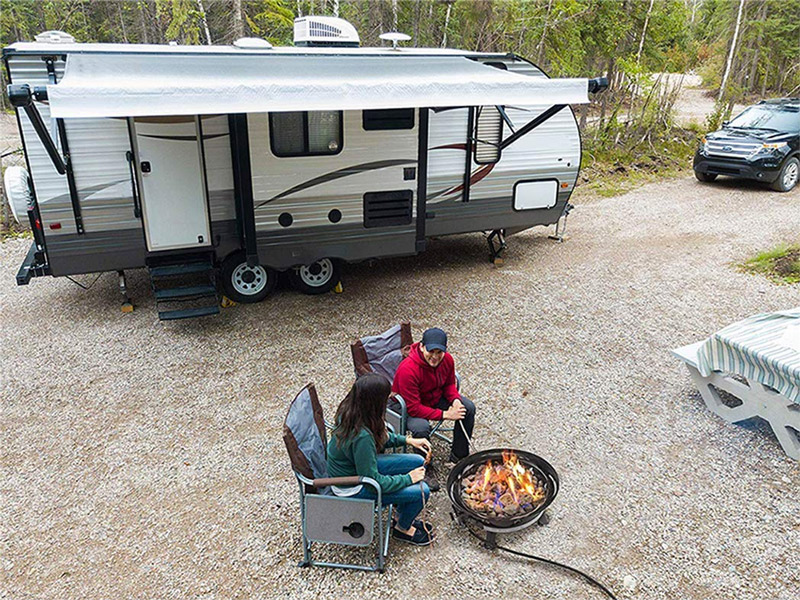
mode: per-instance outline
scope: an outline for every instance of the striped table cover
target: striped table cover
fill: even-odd
[[[715,333],[703,343],[698,352],[698,369],[702,375],[707,377],[714,371],[737,374],[762,383],[778,391],[795,403],[800,403],[800,352],[781,344],[781,339],[789,326],[800,326],[800,307],[790,310],[756,315],[733,324]]]

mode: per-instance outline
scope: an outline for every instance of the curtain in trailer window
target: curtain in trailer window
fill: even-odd
[[[279,156],[296,155],[305,153],[304,128],[304,112],[286,112],[284,113],[274,113],[270,115],[271,137],[273,153]]]
[[[337,111],[318,111],[308,113],[308,152],[312,154],[330,153],[334,153],[339,150],[340,138],[340,113]]]

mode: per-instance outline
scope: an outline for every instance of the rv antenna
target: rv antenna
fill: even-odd
[[[392,50],[398,50],[398,42],[403,41],[403,42],[411,40],[411,38],[409,35],[397,32],[387,32],[389,33],[384,33],[379,36],[380,39],[392,42]]]

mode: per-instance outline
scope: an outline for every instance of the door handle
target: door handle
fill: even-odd
[[[126,151],[126,158],[129,164],[129,168],[132,188],[132,195],[134,207],[134,217],[138,219],[141,218],[141,209],[138,190],[134,168],[133,156],[131,151]]]

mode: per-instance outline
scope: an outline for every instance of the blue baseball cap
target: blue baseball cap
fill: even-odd
[[[428,328],[423,334],[421,342],[428,352],[437,349],[446,352],[447,348],[447,335],[441,328]]]

